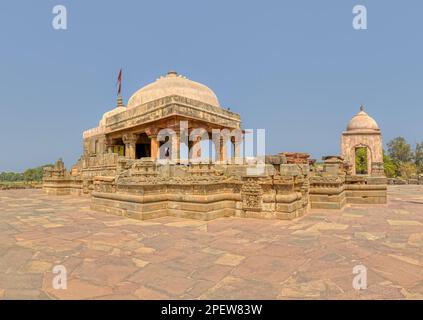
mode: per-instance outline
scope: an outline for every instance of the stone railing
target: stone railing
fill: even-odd
[[[387,180],[389,185],[423,185],[423,175],[418,176],[420,177],[415,177],[407,179],[403,178],[388,178]]]

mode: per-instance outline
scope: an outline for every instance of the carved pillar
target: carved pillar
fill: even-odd
[[[226,139],[225,141],[223,137],[220,140],[220,148],[219,152],[220,156],[220,161],[222,162],[226,162],[227,158],[227,148]]]
[[[179,161],[180,157],[180,132],[176,132],[172,137],[172,154],[171,156],[173,161]]]
[[[241,153],[242,141],[242,137],[232,137],[231,140],[232,145],[233,143],[234,149],[234,153],[232,154],[233,162],[235,162],[240,159]]]
[[[201,147],[200,143],[201,141],[201,137],[196,137],[194,141],[193,140],[192,151],[192,160],[194,160],[196,161],[201,158]]]
[[[214,161],[217,163],[220,162],[220,139],[215,139],[214,141],[213,139],[215,150],[215,157]]]
[[[122,139],[125,145],[125,157],[131,159],[135,159],[136,157],[136,146],[137,136],[134,134],[126,134],[124,135],[123,135]]]
[[[158,128],[154,127],[148,127],[150,128],[146,128],[145,132],[150,139],[150,157],[154,160],[158,159],[159,155],[159,150],[160,146],[159,142],[157,138],[159,130]]]
[[[105,142],[105,146],[106,148],[105,153],[109,153],[109,154],[113,153],[113,142],[111,138],[107,138],[106,136]]]
[[[159,142],[157,138],[157,135],[150,135],[151,143],[151,158],[154,160],[158,158],[159,156]]]

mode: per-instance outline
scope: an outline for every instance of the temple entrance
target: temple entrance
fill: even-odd
[[[139,159],[145,157],[151,157],[151,141],[145,133],[141,133],[143,134],[140,134],[136,143],[136,159]]]
[[[356,174],[362,174],[364,175],[369,174],[368,167],[368,151],[367,147],[357,147],[355,150],[355,170]]]

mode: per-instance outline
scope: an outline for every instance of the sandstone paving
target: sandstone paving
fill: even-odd
[[[89,209],[89,198],[68,196],[49,196],[38,190],[0,190],[0,299],[423,299],[423,186],[389,186],[387,205],[348,205],[342,210],[313,209],[304,216],[290,221],[236,218],[223,218],[210,221],[200,221],[170,217],[141,221],[93,211]],[[352,286],[355,265],[364,265],[367,270],[367,289],[357,291]],[[67,289],[55,289],[53,267],[63,265],[67,272]]]

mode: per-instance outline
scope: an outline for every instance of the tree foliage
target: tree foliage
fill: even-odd
[[[412,161],[413,159],[413,153],[411,145],[407,143],[407,141],[402,137],[397,137],[387,143],[388,149],[388,153],[394,163],[398,166],[402,163],[407,163]]]
[[[396,177],[397,172],[398,168],[397,167],[394,163],[389,155],[385,154],[385,151],[383,151],[384,169],[385,174],[388,178],[392,178]]]
[[[398,168],[399,174],[402,178],[406,179],[415,178],[417,175],[417,168],[415,164],[411,162],[406,162],[408,163],[401,163]]]
[[[387,177],[401,177],[407,179],[414,178],[419,174],[423,174],[423,142],[417,143],[413,151],[412,148],[403,137],[398,137],[387,143],[388,149],[388,155],[384,155],[384,163],[385,173]],[[393,174],[392,174],[394,170],[396,172]]]
[[[41,181],[43,176],[43,171],[45,167],[51,167],[54,165],[49,164],[38,167],[28,169],[23,172],[24,173],[8,172],[1,172],[0,175],[0,181],[8,182],[27,181]]]
[[[1,172],[0,175],[0,181],[15,182],[19,181],[23,181],[24,180],[23,175],[22,173],[8,172]]]
[[[416,167],[419,174],[423,174],[423,142],[421,142],[416,144],[414,155],[415,159],[414,157]]]
[[[368,163],[367,152],[367,148],[363,147],[356,149],[356,155],[355,159],[356,165],[356,173],[359,174],[367,174],[368,172]]]

